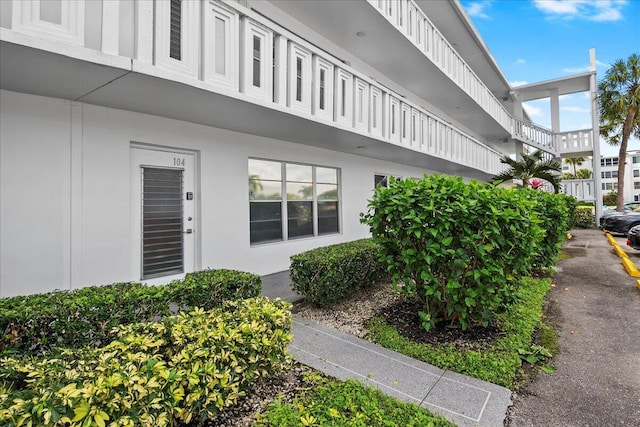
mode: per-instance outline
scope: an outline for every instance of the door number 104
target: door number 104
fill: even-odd
[[[174,157],[173,160],[173,166],[180,166],[184,167],[185,165],[185,158]]]

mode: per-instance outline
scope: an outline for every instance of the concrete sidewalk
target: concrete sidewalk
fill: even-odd
[[[340,379],[355,379],[401,400],[414,403],[441,414],[459,426],[503,426],[506,410],[511,403],[511,391],[503,387],[438,368],[310,320],[294,316],[292,329],[293,341],[288,348],[297,361]],[[263,277],[263,296],[278,297],[293,302],[302,298],[291,290],[287,271]]]

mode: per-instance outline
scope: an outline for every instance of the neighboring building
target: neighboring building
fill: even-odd
[[[640,150],[627,151],[625,167],[624,186],[624,195],[623,193],[624,202],[640,202]],[[619,156],[613,157],[601,157],[600,166],[601,164],[601,186],[603,195],[613,192],[617,192],[618,188],[617,180],[618,176]]]
[[[596,111],[592,110],[593,128],[560,133],[558,96],[579,92],[595,93],[595,51],[590,54],[591,72],[512,89],[458,1],[398,0],[321,1],[251,0],[226,1],[136,0],[5,0],[0,3],[0,198],[0,297],[137,279],[160,284],[202,268],[233,268],[264,274],[288,269],[290,255],[314,248],[368,236],[368,229],[358,221],[377,182],[384,185],[389,176],[416,177],[435,172],[485,180],[502,170],[501,156],[520,153],[525,145],[544,150],[554,156],[599,155],[593,136],[598,134]],[[547,97],[551,102],[552,130],[528,122],[521,105],[525,101]]]

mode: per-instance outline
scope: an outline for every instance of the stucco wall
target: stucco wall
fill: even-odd
[[[130,170],[131,144],[136,143],[193,151],[196,155],[196,184],[200,186],[196,196],[199,206],[197,222],[196,268],[233,268],[264,274],[288,269],[290,255],[316,247],[366,237],[369,231],[359,222],[359,213],[364,211],[373,188],[374,172],[406,176],[420,176],[426,171],[394,163],[245,134],[154,116],[67,101],[2,91],[0,95],[1,133],[1,223],[2,243],[0,296],[6,296],[140,279],[140,273],[132,261],[140,251],[132,245],[132,218],[131,193],[139,183],[131,183]],[[249,157],[254,157],[341,168],[341,234],[254,246],[249,245],[249,207],[247,181]]]

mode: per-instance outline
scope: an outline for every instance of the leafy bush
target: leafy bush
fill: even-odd
[[[593,209],[593,207],[589,206],[581,206],[576,209],[576,213],[575,226],[579,228],[592,228],[595,224]]]
[[[116,328],[114,341],[102,348],[77,351],[64,350],[57,358],[2,359],[0,365],[0,418],[9,425],[72,426],[105,425],[106,420],[112,425],[168,426],[180,422],[203,421],[236,402],[256,379],[273,375],[281,370],[289,360],[285,349],[291,339],[289,303],[263,298],[224,302],[222,307],[206,312],[201,309],[165,318],[158,322],[126,325]]]
[[[427,330],[440,321],[446,320],[464,329],[475,324],[487,325],[495,313],[500,311],[517,296],[517,276],[528,272],[539,249],[543,233],[537,218],[529,213],[534,212],[534,204],[523,192],[491,187],[474,182],[466,184],[460,177],[425,175],[424,179],[398,181],[389,188],[377,188],[369,205],[369,213],[362,216],[362,221],[370,226],[373,239],[382,249],[381,260],[392,274],[394,280],[404,282],[402,289],[424,302],[424,308],[420,315],[423,325]]]
[[[319,306],[323,307],[352,295],[358,289],[381,280],[386,277],[385,267],[378,261],[380,248],[369,238],[350,242],[318,248],[291,257],[290,276],[293,290],[304,296],[306,300]]]
[[[113,338],[112,328],[119,325],[152,320],[172,314],[172,308],[181,312],[197,306],[208,310],[219,305],[225,300],[259,295],[261,287],[260,276],[232,270],[207,270],[188,275],[184,281],[178,280],[162,286],[147,286],[140,283],[120,283],[97,287],[88,287],[70,291],[58,291],[49,293],[0,299],[0,352],[6,355],[12,353],[39,354],[58,347],[77,348],[90,345],[95,347],[105,345]]]
[[[187,273],[181,284],[171,289],[171,302],[180,306],[184,311],[192,307],[202,307],[206,309],[219,305],[224,301],[245,299],[260,296],[262,285],[260,276],[250,273],[225,269],[215,270],[208,269],[192,273]]]
[[[576,217],[578,205],[578,201],[575,197],[568,195],[560,195],[558,196],[563,197],[566,204],[567,210],[567,220],[568,218],[567,229],[570,230],[576,227]]]
[[[566,240],[566,234],[569,229],[570,222],[568,214],[567,199],[564,195],[532,190],[525,190],[528,196],[535,201],[534,206],[534,212],[542,222],[541,226],[545,231],[545,235],[535,260],[535,266],[545,268],[555,265],[557,262],[561,244]]]
[[[516,386],[517,373],[522,364],[520,350],[531,348],[534,332],[541,322],[544,298],[551,288],[551,280],[522,277],[519,289],[521,297],[504,312],[497,316],[497,322],[502,332],[499,337],[481,350],[447,344],[437,345],[414,342],[403,336],[392,326],[388,324],[380,317],[374,317],[367,325],[370,337],[377,343],[390,349],[437,366],[442,369],[450,370],[510,388]]]
[[[266,413],[258,421],[257,426],[297,427],[301,425],[326,426],[388,426],[445,427],[454,425],[441,416],[435,416],[426,409],[412,403],[404,403],[390,397],[378,390],[365,386],[354,380],[347,380],[346,382],[332,381],[313,389],[311,393],[298,397],[291,403],[284,403],[277,401],[269,407]]]

